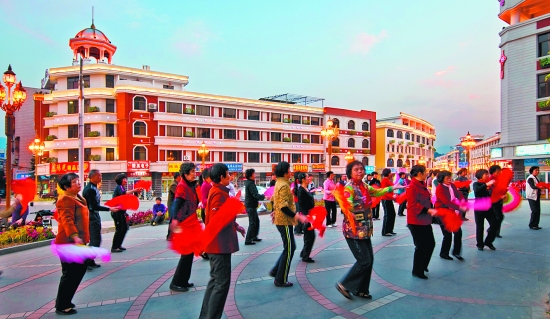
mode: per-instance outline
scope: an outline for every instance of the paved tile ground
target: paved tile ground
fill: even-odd
[[[371,292],[374,300],[344,299],[333,286],[355,262],[339,229],[328,229],[324,238],[317,238],[312,256],[317,262],[305,265],[298,257],[303,238],[297,237],[297,250],[292,265],[290,280],[296,284],[290,288],[276,288],[268,273],[282,250],[279,234],[265,215],[261,217],[261,237],[265,240],[254,246],[245,246],[241,237],[241,250],[232,257],[232,283],[223,318],[512,318],[544,318],[546,301],[550,290],[550,249],[548,242],[550,231],[550,213],[542,213],[542,230],[534,231],[527,227],[529,216],[528,206],[525,201],[519,211],[506,215],[501,238],[495,242],[496,251],[487,250],[479,251],[475,248],[473,213],[469,213],[472,220],[463,225],[463,254],[465,261],[449,261],[439,258],[441,235],[440,227],[434,227],[437,244],[429,269],[429,281],[411,277],[412,258],[414,247],[403,217],[397,217],[395,237],[383,237],[379,235],[381,221],[375,221],[375,235],[373,239],[375,258]],[[168,286],[179,257],[168,249],[165,239],[167,225],[131,229],[125,241],[126,252],[113,255],[113,261],[87,273],[73,301],[79,312],[75,318],[198,318],[205,287],[209,278],[209,263],[199,258],[194,261],[191,280],[196,287],[185,293],[171,293]],[[53,306],[60,275],[60,265],[47,246],[0,257],[0,269],[5,272],[0,278],[0,319],[13,318],[54,318]],[[103,247],[110,247],[113,234],[103,234]],[[542,212],[550,211],[550,202],[542,202]],[[238,223],[247,226],[247,218],[240,218]]]

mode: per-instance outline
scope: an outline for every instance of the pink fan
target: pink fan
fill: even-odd
[[[111,253],[107,249],[96,247],[82,245],[66,244],[56,244],[52,241],[51,249],[53,254],[59,257],[62,262],[83,264],[87,259],[93,259],[100,258],[104,262],[109,262],[111,259]]]
[[[274,188],[276,187],[272,186],[270,187],[264,192],[264,196],[267,198],[271,198],[273,196],[274,190]]]
[[[519,207],[521,203],[521,197],[520,195],[515,188],[511,187],[510,187],[503,200],[503,213],[507,213],[511,212]]]

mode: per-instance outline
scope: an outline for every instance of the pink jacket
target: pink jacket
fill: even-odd
[[[331,193],[336,189],[336,185],[334,181],[330,179],[326,179],[323,184],[324,192],[323,200],[334,201],[335,201],[335,198],[333,194]]]

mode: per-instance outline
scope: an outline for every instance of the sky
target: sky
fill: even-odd
[[[153,70],[190,76],[187,90],[208,93],[256,99],[283,93],[292,93],[325,98],[325,106],[358,110],[363,109],[375,111],[378,118],[394,116],[404,112],[425,119],[435,126],[437,137],[435,145],[439,152],[446,151],[468,132],[490,136],[500,130],[500,54],[498,33],[506,24],[498,19],[499,1],[462,0],[458,1],[425,0],[419,1],[396,0],[386,1],[361,0],[355,1],[296,0],[262,1],[186,1],[151,0],[79,1],[0,0],[0,28],[3,32],[3,43],[0,47],[0,71],[11,64],[18,78],[26,86],[38,88],[47,68],[71,65],[73,55],[67,43],[79,31],[90,26],[93,6],[96,28],[104,32],[117,49],[113,59],[114,64],[139,68],[147,64]]]

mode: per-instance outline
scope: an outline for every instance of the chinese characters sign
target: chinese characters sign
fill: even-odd
[[[183,164],[180,162],[169,162],[168,165],[168,172],[179,172],[181,164]]]
[[[63,162],[59,163],[50,163],[50,174],[53,175],[63,175],[70,172],[77,173],[79,172],[79,167],[78,162]],[[88,162],[84,162],[84,171],[85,173],[89,173],[90,169],[90,163]]]
[[[128,161],[127,164],[127,172],[148,172],[149,170],[149,161]]]
[[[325,164],[312,164],[312,172],[325,172]]]
[[[294,164],[293,167],[293,171],[296,172],[308,172],[309,169],[307,164]]]

